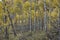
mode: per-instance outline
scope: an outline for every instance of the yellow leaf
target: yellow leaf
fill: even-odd
[[[30,7],[30,4],[27,0],[24,4],[25,9],[26,8]]]

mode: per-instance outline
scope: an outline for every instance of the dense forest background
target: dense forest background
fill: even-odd
[[[0,3],[0,40],[60,40],[60,0],[1,0]]]

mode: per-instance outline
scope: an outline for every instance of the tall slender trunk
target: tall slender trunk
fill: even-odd
[[[35,5],[34,6],[35,13],[34,16],[34,31],[36,31],[36,0],[34,0]]]
[[[16,32],[16,31],[11,18],[10,16],[10,12],[8,10],[7,8],[7,10],[9,19],[11,23],[12,28],[15,36],[17,35]]]
[[[29,14],[29,20],[30,32],[32,31],[32,25],[31,14],[31,5],[30,3]],[[28,1],[31,3],[31,0]]]
[[[9,13],[8,8],[5,8],[6,5],[5,0],[3,0],[3,7],[4,5],[3,9],[5,13],[7,11],[8,12],[8,16],[10,20],[12,28],[13,28],[14,35],[16,35],[16,34],[13,23],[11,18],[10,17],[10,11]]]
[[[5,36],[6,40],[9,40],[9,35],[7,26],[6,25],[5,32]],[[6,6],[6,4],[4,0],[2,0],[4,4],[2,5],[4,6],[3,8],[4,14],[6,11],[5,4]],[[5,24],[7,21],[7,16],[3,14],[4,18],[3,19]],[[4,25],[3,24],[3,26],[4,26]]]
[[[20,24],[20,13],[21,13],[21,15],[23,15],[23,6],[22,6],[22,3],[19,4],[21,6],[19,6],[20,7],[20,13],[19,13],[19,24]],[[21,33],[23,33],[23,25],[21,25],[21,28],[22,28]],[[23,19],[22,19],[22,24],[23,24]],[[22,17],[23,18],[23,17]]]
[[[46,0],[44,0],[44,29],[46,32],[47,28],[47,12],[45,11],[47,11],[46,7],[47,9],[46,4]]]
[[[8,29],[6,26],[5,32],[5,36],[6,40],[9,40],[9,36]]]

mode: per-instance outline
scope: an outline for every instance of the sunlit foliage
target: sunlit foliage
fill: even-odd
[[[32,39],[30,39],[30,37],[28,35],[30,35],[31,34],[32,36],[30,36],[34,38],[34,40],[43,40],[46,39],[46,40],[55,40],[55,39],[51,39],[47,37],[46,35],[47,35],[47,32],[45,32],[44,27],[45,24],[44,24],[45,20],[44,19],[45,19],[45,17],[46,17],[47,22],[46,22],[47,31],[49,31],[50,32],[51,31],[51,32],[54,31],[55,32],[55,31],[59,31],[54,29],[54,28],[58,28],[57,24],[58,25],[58,18],[59,17],[58,15],[60,10],[59,10],[60,8],[59,7],[60,7],[60,1],[59,0],[46,0],[45,2],[44,0],[4,0],[0,2],[0,26],[2,26],[2,30],[3,32],[2,33],[4,33],[4,31],[6,28],[9,28],[7,29],[8,30],[8,34],[9,34],[10,40],[18,40],[20,36],[22,38],[24,37],[20,35],[24,35],[24,36],[27,36],[27,38],[26,38],[27,40],[32,40]],[[14,37],[13,33],[10,35],[10,33],[12,30],[15,30],[12,28],[17,27],[15,29],[19,27],[21,31],[16,32],[18,36]],[[29,32],[30,30],[29,28],[31,28],[32,31],[32,34]],[[22,33],[25,32],[26,34]],[[45,6],[46,6],[46,9],[45,9]],[[46,13],[46,16],[45,16],[45,13]],[[25,32],[27,30],[28,32]],[[40,30],[41,30],[41,33],[40,33]],[[36,31],[37,33],[34,33]],[[41,39],[39,37],[41,37]],[[44,3],[46,3],[44,4]],[[12,26],[14,26],[12,27]],[[36,30],[34,31],[34,30]],[[19,32],[21,32],[19,33]],[[46,4],[46,5],[45,5]],[[28,28],[28,29],[27,29]],[[34,29],[35,28],[35,29]],[[27,34],[27,35],[26,35]],[[42,35],[43,35],[43,36]],[[44,36],[45,35],[45,36]],[[54,35],[55,36],[55,35]],[[42,36],[42,37],[41,37]],[[46,37],[45,36],[46,36]],[[11,38],[12,37],[12,38]],[[45,38],[44,38],[45,37]],[[55,38],[55,37],[54,38]]]

